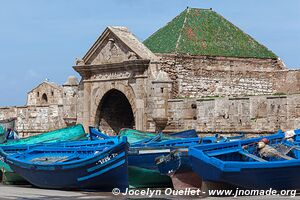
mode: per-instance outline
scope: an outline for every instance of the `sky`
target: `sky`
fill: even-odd
[[[76,57],[81,58],[104,30],[108,25],[126,26],[142,41],[175,17],[187,7],[202,8],[211,8],[217,12],[270,49],[282,59],[289,68],[300,69],[300,0],[169,0],[48,0],[0,0],[0,77],[0,106],[25,105],[28,92],[46,79],[63,85],[69,75],[78,75],[72,68]]]

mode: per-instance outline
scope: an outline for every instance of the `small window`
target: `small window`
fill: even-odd
[[[54,96],[54,92],[52,91],[51,90],[51,95]]]
[[[161,88],[161,93],[165,92],[164,91],[164,88]]]
[[[38,91],[37,93],[37,97],[41,96],[40,95]]]

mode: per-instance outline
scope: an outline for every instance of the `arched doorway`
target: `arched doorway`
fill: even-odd
[[[101,130],[108,134],[114,135],[119,133],[120,129],[125,128],[134,128],[135,124],[134,114],[133,113],[132,108],[127,98],[121,91],[114,89],[112,89],[105,94],[101,100],[96,113],[96,125],[98,125],[100,129]]]

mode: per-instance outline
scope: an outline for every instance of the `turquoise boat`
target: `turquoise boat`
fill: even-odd
[[[122,136],[126,136],[128,139],[128,141],[130,144],[135,143],[152,138],[156,137],[157,135],[157,133],[144,132],[142,131],[132,129],[124,128],[120,130],[119,135]],[[193,129],[189,130],[187,130],[185,131],[172,133],[168,134],[164,133],[159,133],[161,134],[160,139],[162,141],[170,140],[174,139],[183,138],[193,138],[198,137],[196,131]]]
[[[25,145],[43,143],[52,143],[57,142],[70,141],[81,140],[86,138],[86,134],[82,125],[78,123],[78,125],[68,127],[60,129],[59,129],[45,133],[40,134],[17,140],[12,140],[0,145]]]

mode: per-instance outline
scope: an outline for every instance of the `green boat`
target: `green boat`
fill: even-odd
[[[129,166],[128,165],[129,184],[130,188],[158,188],[173,187],[171,178],[170,177],[165,175],[161,175],[157,170],[152,170],[139,167]]]
[[[153,138],[157,136],[157,133],[144,132],[142,131],[132,129],[124,128],[120,130],[119,135],[122,136],[126,136],[128,138],[128,142],[131,144],[143,141],[144,140]],[[178,139],[178,137],[165,134],[161,134],[160,140],[165,140]]]
[[[30,183],[28,182],[22,177],[16,173],[7,171],[6,172],[3,168],[2,173],[2,183],[6,185],[26,185]]]
[[[86,138],[86,134],[82,125],[78,123],[78,125],[73,126],[56,130],[49,132],[17,140],[12,140],[7,142],[0,145],[0,147],[14,145],[27,145],[43,143],[49,143],[60,142],[69,141],[82,140]],[[5,184],[20,184],[25,182],[24,179],[15,173],[13,171],[7,164],[2,161],[0,161],[0,168],[3,174],[2,175],[2,182]]]

